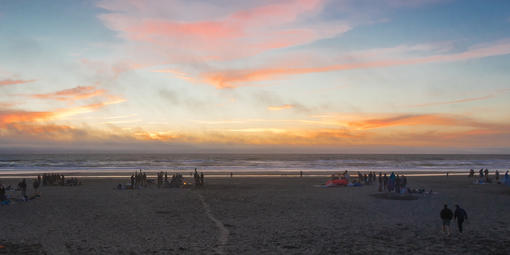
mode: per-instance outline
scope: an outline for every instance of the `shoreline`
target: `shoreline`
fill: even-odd
[[[303,175],[301,176],[299,170],[289,171],[282,171],[278,170],[268,171],[244,171],[240,172],[230,171],[197,171],[203,172],[206,177],[211,178],[296,178],[325,178],[329,177],[333,174],[340,174],[344,171],[328,170],[330,171],[318,171],[314,170],[302,171]],[[116,171],[112,172],[106,171],[57,171],[39,171],[35,172],[31,171],[9,172],[4,172],[0,170],[0,179],[25,178],[37,178],[37,176],[45,173],[56,174],[61,174],[67,177],[103,179],[116,178],[129,178],[134,172],[138,172],[140,170],[126,171]],[[379,172],[388,174],[392,172],[396,174],[405,175],[409,177],[425,177],[444,176],[448,173],[449,176],[469,176],[469,171],[460,172],[442,171],[372,171],[378,174]],[[170,171],[160,170],[142,171],[142,172],[147,173],[147,178],[157,178],[157,173],[162,171],[171,174],[179,173],[186,177],[190,177],[191,171],[184,171],[174,170]],[[358,171],[349,171],[350,175],[355,175]],[[488,175],[493,176],[495,175],[494,170]],[[367,173],[371,171],[360,171],[362,173]],[[500,171],[500,175],[504,175],[504,172]],[[229,175],[233,172],[233,177]],[[475,178],[477,175],[475,171]]]

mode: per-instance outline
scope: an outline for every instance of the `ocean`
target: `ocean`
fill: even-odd
[[[139,169],[150,170],[185,171],[197,168],[201,171],[227,171],[231,172],[248,171],[262,172],[267,171],[341,171],[345,170],[354,171],[360,170],[383,171],[391,170],[400,171],[424,171],[428,172],[443,171],[466,171],[473,169],[487,168],[491,170],[500,170],[510,169],[510,155],[457,155],[447,154],[441,155],[421,154],[272,154],[1,154],[0,159],[0,173],[11,173],[24,171],[35,172],[62,171],[93,171],[100,172],[123,171]]]

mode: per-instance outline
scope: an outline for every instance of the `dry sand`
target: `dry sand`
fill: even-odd
[[[358,187],[318,188],[313,185],[324,183],[328,178],[206,178],[206,186],[200,189],[159,189],[154,186],[139,190],[114,190],[114,186],[121,181],[117,179],[82,179],[84,185],[76,187],[42,187],[41,198],[0,207],[0,246],[0,254],[214,254],[510,254],[510,187],[496,184],[475,185],[465,176],[437,177],[409,177],[408,182],[410,187],[422,187],[439,193],[435,195],[421,196],[415,200],[391,200],[378,198],[372,195],[377,193],[376,185]],[[466,209],[470,216],[463,235],[457,233],[456,226],[452,221],[452,235],[448,237],[442,234],[439,212],[445,202],[453,207],[456,202]],[[16,183],[17,179],[0,179],[0,183]]]

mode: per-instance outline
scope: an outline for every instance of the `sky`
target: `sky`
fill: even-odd
[[[0,0],[0,151],[95,151],[272,153],[277,152],[328,153],[510,153],[510,1],[430,0],[270,0],[245,1],[225,0],[114,0],[84,1]]]

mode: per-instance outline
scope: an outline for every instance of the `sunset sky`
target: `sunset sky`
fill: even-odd
[[[0,150],[5,151],[54,151],[237,152],[436,153],[510,153],[510,1],[410,0],[265,0],[250,1],[222,0],[154,0],[53,1],[0,0]]]

